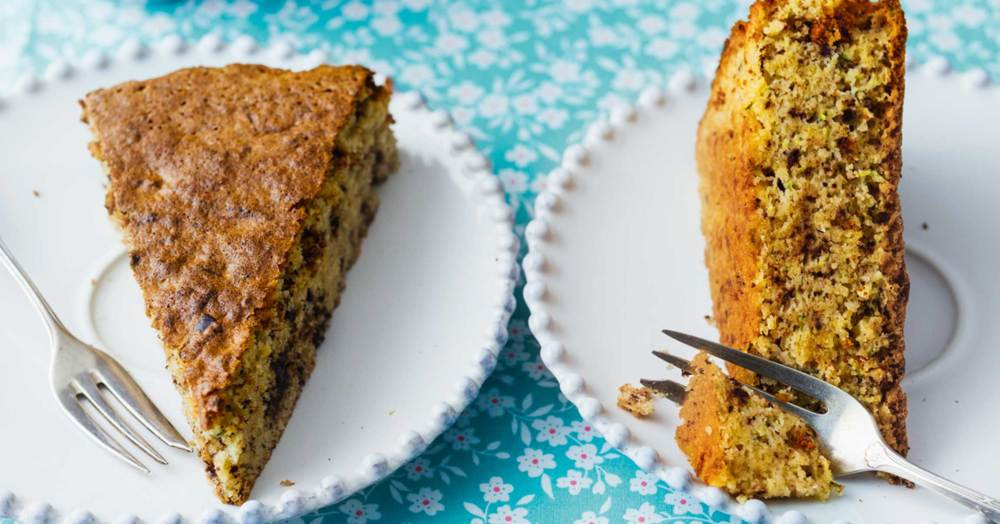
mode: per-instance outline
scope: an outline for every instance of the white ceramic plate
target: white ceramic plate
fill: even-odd
[[[645,468],[656,469],[672,486],[686,485],[688,463],[673,441],[678,409],[664,399],[653,417],[641,421],[615,407],[616,387],[643,377],[679,379],[649,353],[663,346],[687,355],[694,354],[659,333],[665,327],[717,339],[717,333],[703,318],[712,312],[700,230],[696,172],[693,157],[695,130],[707,97],[706,84],[689,75],[674,77],[670,91],[645,91],[637,108],[622,110],[590,129],[583,144],[568,148],[562,167],[552,173],[548,191],[538,198],[536,220],[525,229],[530,251],[524,262],[528,283],[524,292],[532,313],[530,326],[542,344],[542,355],[568,397],[618,446]],[[1000,87],[988,86],[982,71],[960,76],[941,74],[941,64],[931,64],[908,78],[904,123],[904,174],[901,190],[906,225],[907,259],[912,285],[906,327],[911,460],[985,493],[1000,494],[998,433],[1000,429],[1000,388],[995,387],[1000,370],[1000,321],[1000,281],[995,274],[1000,258],[1000,150]],[[820,524],[843,518],[855,524],[881,522],[958,521],[972,512],[924,489],[908,490],[863,476],[844,480],[845,494],[826,503],[791,501],[769,503],[770,513],[784,522],[801,522],[804,514]],[[716,490],[694,485],[689,488],[709,502],[756,520],[763,516],[761,504],[732,505]]]
[[[382,203],[318,357],[317,367],[280,442],[251,495],[256,501],[240,511],[217,503],[197,457],[159,445],[170,463],[143,475],[111,457],[79,433],[59,410],[48,388],[49,349],[44,327],[9,275],[0,274],[0,513],[28,520],[82,519],[86,510],[102,522],[131,514],[148,522],[181,517],[188,521],[287,516],[331,502],[384,477],[435,438],[475,396],[505,338],[516,271],[511,215],[485,158],[475,151],[468,136],[454,130],[447,115],[426,110],[418,95],[398,93],[391,106],[402,159],[401,170],[380,189]],[[126,80],[156,76],[184,66],[258,62],[294,68],[313,67],[325,58],[317,55],[292,56],[288,47],[255,51],[253,41],[242,39],[226,47],[211,38],[192,48],[175,38],[152,50],[127,45],[114,61],[91,60],[91,67],[72,70],[58,64],[49,69],[47,80],[23,86],[33,91],[9,100],[0,116],[0,233],[71,330],[118,357],[173,422],[187,432],[178,397],[164,368],[163,352],[144,314],[140,293],[121,254],[121,243],[103,208],[105,175],[87,151],[89,132],[81,122],[78,101],[88,90]],[[278,484],[287,479],[296,483],[292,489]]]

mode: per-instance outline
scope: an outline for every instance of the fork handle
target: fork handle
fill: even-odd
[[[45,321],[51,337],[56,338],[60,331],[66,331],[64,326],[36,286],[0,238],[0,263],[8,270],[31,301]]]
[[[880,442],[872,445],[866,450],[865,458],[869,466],[875,470],[895,475],[904,478],[924,487],[932,489],[962,504],[979,512],[987,519],[992,522],[1000,523],[1000,500],[988,496],[939,476],[910,462],[891,449],[885,444]]]

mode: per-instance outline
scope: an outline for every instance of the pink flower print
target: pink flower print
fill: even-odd
[[[454,450],[466,451],[470,449],[472,445],[479,443],[480,439],[474,435],[474,428],[453,428],[445,433],[444,438],[445,441],[450,443]]]
[[[514,341],[523,341],[528,332],[528,328],[526,322],[520,319],[514,319],[509,323],[508,330],[509,338]]]
[[[599,516],[593,511],[587,511],[582,514],[580,519],[574,521],[574,524],[609,524],[609,520],[605,517]]]
[[[498,177],[505,190],[509,193],[518,194],[524,193],[527,189],[528,185],[528,176],[526,173],[512,169],[503,169],[498,173]]]
[[[377,504],[364,504],[357,499],[350,499],[339,506],[340,511],[348,516],[346,520],[348,524],[366,524],[371,521],[376,521],[382,519]]]
[[[423,458],[417,458],[404,466],[404,469],[407,473],[408,478],[411,480],[418,480],[422,478],[432,478],[434,473],[428,460]]]
[[[582,442],[590,442],[594,437],[599,435],[594,427],[590,422],[584,421],[573,421],[571,426],[576,435],[576,439]]]
[[[592,479],[584,477],[578,470],[568,470],[566,476],[558,478],[556,482],[557,487],[567,489],[570,495],[578,495],[581,491],[581,490],[589,488],[592,483]]]
[[[567,436],[571,429],[563,425],[563,421],[559,418],[554,416],[549,416],[543,420],[539,419],[532,422],[532,428],[538,431],[536,438],[539,442],[547,442],[553,446],[560,446],[566,444],[567,440]]]
[[[488,519],[488,524],[531,524],[524,518],[527,514],[527,510],[523,508],[512,508],[507,505],[498,508],[496,513],[490,515]]]
[[[536,478],[542,475],[546,469],[551,469],[556,467],[552,454],[548,454],[536,449],[526,448],[523,454],[518,459],[518,467],[519,471],[526,472],[530,478]]]
[[[557,129],[562,128],[568,118],[568,113],[562,109],[552,108],[546,108],[539,113],[537,120],[545,124],[551,129]]]
[[[507,344],[507,345],[500,355],[500,360],[507,365],[515,365],[520,362],[527,360],[529,356],[528,352],[524,350],[524,346],[523,343],[518,343],[517,341]]]
[[[688,494],[677,491],[667,494],[664,499],[665,503],[672,506],[674,515],[697,514],[702,513],[701,505]]]
[[[654,506],[648,503],[644,503],[637,509],[629,507],[623,517],[625,521],[631,524],[646,524],[662,522],[665,519],[656,513]]]
[[[597,454],[597,448],[592,444],[585,444],[580,446],[571,446],[566,453],[567,457],[575,461],[575,467],[585,470],[590,470],[596,465],[601,463],[605,460]]]
[[[517,144],[505,153],[505,159],[513,163],[520,168],[524,168],[533,162],[538,159],[538,154],[532,149],[521,144]]]
[[[657,479],[655,475],[641,471],[636,471],[634,478],[630,479],[629,486],[630,491],[638,493],[642,495],[651,495],[656,493],[657,489]]]
[[[532,361],[526,362],[522,364],[522,370],[533,380],[539,381],[545,378],[551,378],[551,374],[542,361],[538,357]]]
[[[511,484],[506,484],[501,477],[494,476],[489,479],[488,483],[480,484],[479,488],[484,494],[484,500],[489,503],[501,502],[505,502],[509,501],[509,495],[514,489]]]
[[[411,503],[409,510],[414,513],[423,513],[431,517],[444,509],[444,505],[440,503],[443,494],[438,490],[432,489],[424,487],[417,492],[412,494],[408,494],[406,497]]]
[[[499,394],[498,388],[492,388],[484,394],[479,395],[478,404],[479,409],[487,413],[491,418],[503,415],[505,409],[511,408],[515,405],[513,397]]]

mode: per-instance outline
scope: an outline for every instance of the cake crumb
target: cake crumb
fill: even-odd
[[[388,411],[388,415],[391,416],[395,414],[396,412],[397,411],[393,409]]]
[[[923,222],[921,225],[921,228],[926,231],[927,230],[929,229],[929,226],[927,222]]]
[[[35,197],[40,197],[40,192],[37,190],[33,189],[32,191],[32,195]]]
[[[711,315],[706,314],[703,317],[706,323],[710,326],[715,327],[715,322]]]
[[[295,485],[295,481],[294,483],[293,481],[286,479],[280,481],[280,485],[284,487],[290,487]]]
[[[654,413],[653,399],[655,395],[652,389],[644,386],[637,387],[630,384],[624,384],[618,388],[619,393],[617,401],[617,405],[637,417],[645,417]]]
[[[96,286],[97,284],[97,282],[95,278],[91,278],[90,281],[91,286]]]

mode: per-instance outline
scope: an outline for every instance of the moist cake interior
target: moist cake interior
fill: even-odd
[[[758,1],[751,9],[750,23],[738,22],[726,53],[738,54],[723,60],[711,104],[726,107],[745,140],[722,154],[750,159],[745,192],[753,199],[731,204],[738,209],[753,209],[744,226],[754,261],[741,291],[730,288],[717,290],[749,305],[755,318],[747,319],[730,310],[716,312],[724,342],[797,368],[847,390],[873,411],[889,444],[905,454],[905,397],[898,386],[903,374],[903,318],[908,285],[903,265],[902,226],[898,194],[905,24],[897,1],[825,0]],[[763,387],[788,398],[795,393],[764,381]],[[731,370],[742,381],[757,380],[743,370]],[[727,182],[716,182],[715,195],[725,194]],[[709,253],[709,259],[740,256]]]

